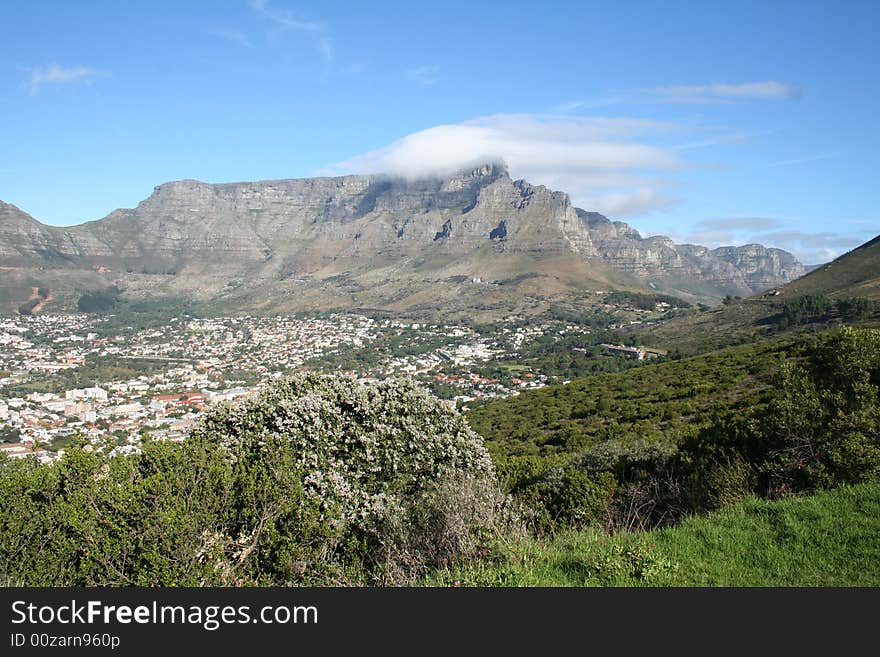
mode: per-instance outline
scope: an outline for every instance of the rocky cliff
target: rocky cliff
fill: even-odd
[[[804,268],[787,252],[755,245],[710,250],[701,246],[677,245],[665,237],[643,238],[631,227],[573,207],[567,194],[510,178],[505,167],[490,164],[443,179],[409,181],[377,176],[356,176],[219,184],[185,180],[161,185],[134,209],[119,209],[103,219],[68,228],[44,226],[15,207],[0,203],[0,268],[33,278],[52,278],[58,286],[59,272],[64,270],[71,292],[101,282],[122,286],[132,296],[178,296],[219,303],[235,309],[264,310],[368,305],[395,309],[482,306],[504,306],[569,295],[583,289],[641,288],[675,293],[691,299],[714,301],[727,294],[752,294],[801,276]]]
[[[738,295],[750,295],[798,278],[806,273],[804,266],[791,254],[785,251],[756,244],[722,247],[711,250],[703,246],[687,244],[675,245],[671,239],[661,236],[644,238],[633,228],[622,222],[612,222],[600,214],[578,210],[579,216],[587,226],[600,258],[611,266],[663,287],[687,295],[694,282],[703,282]]]

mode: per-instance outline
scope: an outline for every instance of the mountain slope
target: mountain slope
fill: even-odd
[[[630,332],[635,333],[647,343],[691,353],[706,351],[737,343],[752,341],[780,331],[774,319],[779,316],[786,303],[807,295],[828,297],[831,301],[858,298],[876,302],[880,301],[880,235],[827,264],[816,268],[808,274],[787,284],[750,298],[740,300],[686,317],[679,317],[657,325],[633,328]],[[826,323],[828,318],[818,318],[817,323]],[[847,318],[831,317],[832,321],[841,321]]]
[[[860,297],[880,300],[880,234],[873,239],[827,264],[820,266],[801,278],[781,288],[779,293],[787,298],[805,294],[824,294],[831,297]]]
[[[792,280],[805,271],[789,253],[756,245],[718,249],[676,244],[664,237],[643,238],[629,226],[573,207],[567,194],[510,178],[505,166],[489,164],[445,178],[410,181],[379,176],[356,176],[219,184],[185,180],[163,184],[135,208],[115,211],[103,219],[67,228],[46,227],[10,205],[0,215],[0,265],[29,280],[52,279],[58,303],[70,305],[88,287],[118,285],[131,298],[185,297],[223,309],[258,311],[368,307],[424,313],[453,313],[501,316],[512,311],[533,311],[561,299],[574,299],[592,289],[629,289],[672,293],[690,300],[716,301],[726,294],[749,294]]]
[[[805,273],[804,267],[789,252],[756,244],[733,247],[722,247],[711,250],[703,246],[687,244],[676,245],[669,237],[655,236],[644,238],[634,229],[622,222],[612,222],[600,214],[578,210],[579,215],[589,228],[592,240],[603,260],[613,267],[632,273],[650,282],[659,279],[666,292],[692,298],[700,296],[696,289],[697,281],[704,281],[717,288],[724,288],[731,294],[751,294],[797,278]]]

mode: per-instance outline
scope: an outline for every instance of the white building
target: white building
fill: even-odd
[[[91,388],[77,389],[69,390],[65,392],[65,398],[70,400],[91,399],[97,401],[107,401],[108,395],[105,390],[97,386]]]

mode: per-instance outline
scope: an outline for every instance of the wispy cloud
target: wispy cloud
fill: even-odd
[[[439,66],[435,65],[426,65],[408,69],[404,71],[404,77],[413,82],[426,86],[435,84],[438,80]]]
[[[745,100],[769,100],[792,99],[800,97],[803,92],[798,85],[772,81],[740,83],[718,83],[694,85],[676,85],[637,89],[615,92],[611,95],[565,102],[553,108],[554,113],[568,114],[586,110],[619,105],[644,105],[673,103],[684,104],[722,104]]]
[[[226,28],[214,28],[207,30],[210,34],[219,38],[246,48],[254,48],[254,44],[250,40],[244,33],[239,30]]]
[[[328,28],[326,22],[307,19],[286,8],[278,8],[271,6],[267,0],[250,0],[249,4],[256,13],[270,24],[270,36],[276,38],[280,35],[289,32],[298,32],[310,35],[313,40],[316,51],[321,55],[326,62],[333,63],[335,52],[333,41],[328,33]]]
[[[743,142],[755,136],[754,134],[738,131],[732,131],[730,132],[724,132],[702,139],[678,144],[673,147],[677,150],[689,150]]]
[[[861,238],[853,235],[845,235],[835,232],[825,231],[827,232],[811,233],[794,230],[781,230],[773,232],[763,233],[757,237],[780,243],[796,243],[806,247],[828,249],[847,249],[855,247],[862,243]]]
[[[817,155],[782,160],[766,164],[761,168],[772,168],[794,166],[810,163],[827,159],[832,156],[822,154]]]
[[[53,64],[45,67],[36,67],[28,69],[30,76],[28,83],[28,88],[31,94],[35,94],[46,85],[77,83],[91,83],[95,78],[110,75],[107,72],[84,66],[79,66],[66,68],[57,64]]]
[[[332,62],[334,58],[334,48],[332,40],[328,37],[322,37],[317,40],[317,48],[326,61]]]
[[[695,224],[695,228],[702,230],[710,229],[719,230],[761,231],[772,230],[782,225],[779,219],[767,217],[727,217],[702,220]]]
[[[381,149],[363,154],[332,166],[322,172],[331,175],[347,173],[383,173],[412,179],[446,175],[465,168],[489,162],[505,162],[513,177],[569,192],[577,205],[620,218],[643,214],[673,206],[679,199],[669,191],[673,185],[658,174],[682,168],[685,164],[673,150],[648,143],[653,137],[680,129],[677,125],[665,122],[625,118],[580,118],[554,115],[503,114],[481,117],[461,123],[437,126],[408,135]]]
[[[563,103],[551,109],[553,113],[567,114],[583,110],[592,109],[617,105],[627,102],[628,95],[618,95],[592,99],[577,100]]]
[[[744,100],[749,99],[768,100],[791,99],[799,97],[802,91],[797,85],[775,81],[763,81],[736,84],[726,83],[718,83],[698,85],[683,85],[659,87],[649,90],[657,99],[665,102],[701,104],[706,103],[729,102],[733,100]]]
[[[311,32],[322,32],[327,26],[321,21],[308,20],[298,16],[288,9],[270,7],[269,3],[265,0],[250,0],[249,4],[256,12],[271,21],[278,29]]]
[[[795,230],[781,230],[777,231],[753,235],[751,241],[774,245],[794,253],[802,263],[815,264],[827,262],[860,245],[865,242],[867,238],[861,235],[835,232],[824,232],[812,233]]]

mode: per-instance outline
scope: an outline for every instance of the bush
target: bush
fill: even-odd
[[[382,583],[398,584],[412,582],[415,574],[425,572],[428,568],[452,567],[465,561],[477,559],[497,552],[502,543],[524,539],[527,534],[520,509],[513,506],[510,499],[502,493],[493,479],[461,476],[445,478],[408,502],[403,513],[385,514],[376,525],[375,534],[384,538],[374,557],[378,566],[374,571],[382,576]]]
[[[399,504],[403,499],[423,491],[443,477],[466,474],[494,477],[494,467],[480,439],[452,406],[435,398],[410,381],[389,381],[373,386],[362,385],[350,378],[325,376],[310,373],[297,375],[275,383],[260,394],[241,403],[220,405],[207,414],[193,431],[194,436],[212,438],[232,450],[259,445],[269,437],[284,437],[303,475],[303,486],[306,493],[320,499],[326,513],[331,514],[335,523],[358,522]]]
[[[114,458],[87,445],[72,446],[55,466],[42,466],[30,459],[0,459],[0,494],[7,502],[0,520],[0,563],[6,564],[5,576],[30,585],[70,586],[75,585],[303,585],[403,583],[430,566],[456,563],[483,551],[498,531],[508,532],[513,515],[498,489],[494,469],[482,442],[455,409],[407,381],[363,386],[353,380],[309,374],[274,382],[258,395],[237,405],[227,404],[210,409],[184,443],[146,442],[141,454]]]
[[[820,346],[811,362],[805,364],[787,363],[780,373],[776,395],[767,410],[754,424],[754,429],[766,442],[769,453],[765,467],[771,492],[778,495],[858,483],[876,478],[880,473],[880,331],[867,329],[860,330],[847,327]]]
[[[873,480],[880,475],[880,330],[847,328],[822,339],[817,345],[808,345],[805,358],[791,359],[783,363],[776,375],[767,404],[752,409],[745,415],[733,412],[717,417],[692,440],[687,441],[683,449],[694,476],[702,478],[705,504],[710,507],[716,507],[752,492],[775,497]]]
[[[435,564],[439,561],[453,561],[471,553],[471,539],[460,533],[455,540],[424,535],[426,525],[412,522],[413,517],[429,518],[444,514],[443,507],[457,504],[448,498],[456,489],[460,496],[458,514],[469,510],[465,524],[475,531],[486,530],[495,503],[487,501],[488,507],[474,504],[474,490],[497,488],[494,467],[481,440],[452,406],[435,398],[410,381],[388,381],[372,386],[361,385],[352,379],[308,373],[281,380],[254,397],[237,405],[225,404],[210,411],[192,433],[197,437],[212,437],[232,453],[259,451],[269,438],[279,438],[301,474],[303,495],[313,501],[325,524],[335,531],[334,540],[353,547],[348,557],[379,580],[398,579],[412,569],[389,563],[388,554],[402,554],[413,568]],[[402,525],[411,530],[401,533]]]
[[[757,479],[756,468],[739,454],[734,454],[722,462],[712,462],[707,465],[706,480],[704,495],[707,506],[712,509],[720,509],[740,502],[754,495],[756,491]]]

